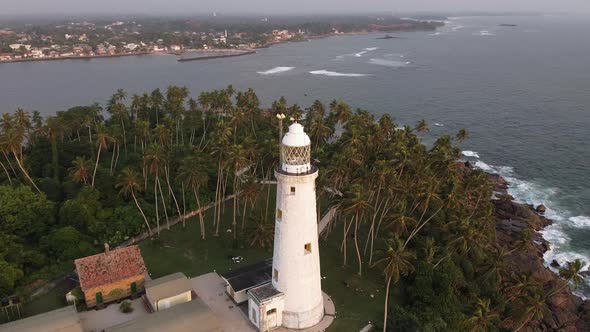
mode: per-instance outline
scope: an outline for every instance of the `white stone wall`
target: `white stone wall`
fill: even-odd
[[[248,303],[248,317],[251,323],[258,328],[260,327],[260,309],[256,302],[249,298]],[[253,316],[253,310],[255,313],[255,319]]]
[[[315,180],[319,174],[316,172],[312,174],[292,176],[275,173],[277,180],[277,199],[276,206],[281,212],[280,221],[277,213],[275,224],[275,236],[273,262],[273,286],[278,290],[284,293],[284,310],[282,320],[285,327],[302,329],[316,324],[323,318],[323,300],[322,295],[318,240],[318,232],[316,208]],[[311,252],[306,252],[305,247],[308,242],[311,246]],[[276,270],[278,274],[278,279],[274,279]],[[295,187],[295,193],[291,192],[291,187]]]
[[[167,309],[179,304],[191,301],[191,293],[192,292],[188,291],[165,299],[162,299],[154,303],[153,304],[153,308],[156,308],[156,311],[159,311]]]

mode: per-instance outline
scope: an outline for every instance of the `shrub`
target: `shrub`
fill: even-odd
[[[130,301],[126,300],[120,304],[119,308],[122,313],[129,313],[133,312],[134,308],[133,310],[132,304]]]

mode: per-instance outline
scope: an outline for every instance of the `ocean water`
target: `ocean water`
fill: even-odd
[[[462,145],[465,158],[474,161],[479,168],[504,175],[511,183],[510,191],[519,201],[548,206],[547,216],[556,222],[543,232],[552,245],[545,258],[548,263],[555,259],[562,263],[578,257],[590,263],[590,136],[590,16],[513,16],[508,17],[461,17],[450,19],[446,26],[435,32],[399,33],[399,39],[376,39],[380,34],[340,36],[300,43],[277,45],[245,57],[178,63],[175,56],[159,55],[121,58],[9,64],[0,64],[0,111],[12,111],[18,106],[48,114],[76,105],[94,102],[104,103],[116,89],[123,88],[130,93],[138,93],[172,84],[188,86],[195,96],[201,91],[233,85],[239,89],[254,88],[266,105],[283,95],[291,102],[306,106],[316,99],[326,101],[340,99],[380,115],[388,112],[402,125],[415,123],[424,117],[431,125],[431,133],[424,138],[427,142],[442,134],[452,134],[465,127],[472,137]],[[517,24],[517,27],[499,27],[503,23]],[[590,288],[583,288],[586,295],[590,294]]]

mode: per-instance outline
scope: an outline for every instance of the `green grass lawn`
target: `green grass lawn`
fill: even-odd
[[[231,227],[232,212],[231,201],[226,204],[225,212],[222,218],[219,237],[213,237],[213,209],[205,212],[205,221],[207,229],[207,238],[201,241],[197,216],[186,221],[186,228],[179,223],[167,231],[162,231],[160,236],[140,243],[141,251],[151,277],[156,278],[176,272],[182,272],[191,277],[214,271],[220,273],[249,264],[255,263],[272,257],[272,248],[264,249],[251,248],[244,244],[243,232],[239,231],[237,241],[233,239],[233,234],[225,231]],[[384,293],[384,282],[379,272],[365,267],[362,277],[357,275],[357,265],[352,242],[349,243],[349,265],[342,268],[342,256],[340,249],[342,238],[342,229],[337,227],[330,234],[327,240],[320,240],[321,269],[323,278],[322,289],[331,296],[336,306],[336,319],[328,331],[358,331],[370,321],[379,323],[382,318]],[[64,295],[75,285],[63,284],[48,293],[26,304],[25,311],[28,316],[56,309],[66,305]],[[275,193],[273,189],[269,197],[269,221],[274,222]],[[263,212],[266,204],[266,191],[262,191],[256,208]],[[241,264],[234,264],[229,257],[238,255],[244,258]]]
[[[180,271],[191,277],[214,271],[220,273],[272,257],[272,249],[258,249],[248,247],[241,238],[243,233],[238,232],[238,241],[233,241],[233,234],[224,231],[231,227],[232,214],[231,202],[228,202],[221,224],[219,237],[213,237],[213,210],[208,210],[204,217],[207,227],[207,238],[201,241],[197,217],[188,220],[185,229],[179,224],[168,231],[163,231],[158,239],[144,241],[140,245],[142,253],[150,274],[154,278]],[[336,306],[336,320],[328,331],[358,331],[370,321],[378,322],[382,319],[384,292],[384,285],[382,277],[379,272],[365,268],[362,278],[357,275],[356,255],[352,251],[353,245],[349,242],[349,265],[343,268],[340,247],[342,239],[342,229],[336,228],[327,239],[320,242],[321,267],[323,279],[322,289],[331,296]],[[234,264],[229,257],[237,255],[244,257],[242,264]],[[266,203],[266,196],[264,191],[258,202],[258,208],[263,209]],[[269,214],[274,214],[275,198],[271,192]],[[275,216],[270,216],[269,221],[273,221]]]

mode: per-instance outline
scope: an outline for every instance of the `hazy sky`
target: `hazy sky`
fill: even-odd
[[[469,11],[509,11],[590,13],[590,0],[213,0],[36,0],[0,0],[0,14],[41,14],[46,13],[59,14],[86,13],[84,14],[115,13],[123,14],[130,13],[148,13],[152,14],[165,13],[170,14],[174,13],[185,14],[218,12],[235,14],[240,12],[255,13],[280,13],[284,14],[301,13],[358,12],[358,13],[379,12],[442,11],[446,12]]]

